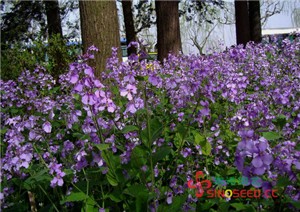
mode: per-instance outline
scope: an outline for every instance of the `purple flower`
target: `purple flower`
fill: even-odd
[[[47,121],[42,125],[44,126],[42,126],[44,131],[47,133],[51,133],[52,127],[51,123]]]
[[[172,200],[173,196],[172,192],[168,191],[166,192],[165,193],[166,197],[167,195],[167,202],[168,204],[172,204]]]
[[[192,154],[192,150],[189,148],[185,148],[185,149],[181,151],[181,153],[183,156],[185,158],[190,155]]]
[[[91,163],[92,166],[95,164],[99,165],[97,166],[99,167],[103,166],[104,162],[101,156],[93,152],[93,156],[94,158],[92,162]]]
[[[136,94],[137,93],[137,89],[134,85],[128,84],[126,87],[126,89],[121,90],[120,95],[122,96],[126,96],[128,100],[132,100],[133,99],[132,94]]]
[[[128,111],[132,113],[135,113],[137,110],[134,104],[130,102],[127,104],[126,112],[127,111]]]
[[[79,79],[79,75],[75,73],[73,73],[70,78],[70,82],[73,84],[77,83],[78,79]]]
[[[158,78],[156,76],[152,75],[153,76],[150,76],[148,80],[149,80],[150,83],[154,86],[158,85],[159,81],[158,83]]]
[[[251,163],[256,168],[254,172],[258,175],[260,175],[264,174],[265,170],[265,166],[269,166],[272,163],[273,159],[272,155],[267,153],[266,150],[268,146],[269,145],[265,142],[262,142],[258,144],[258,150],[259,150],[258,154],[254,158]]]
[[[92,105],[96,104],[96,96],[91,92],[89,92],[85,94],[82,98],[82,103],[87,104],[85,105],[89,104],[87,105]]]
[[[145,165],[141,168],[144,172],[148,170],[146,169],[148,169],[146,165]]]
[[[52,179],[50,183],[51,187],[53,187],[53,188],[57,186],[58,184],[58,186],[62,186],[64,182],[62,178],[65,176],[65,172],[59,172],[61,173],[57,173],[57,175]]]
[[[88,66],[88,67],[85,68],[84,73],[88,75],[89,77],[94,78],[93,68],[92,70],[92,68]]]

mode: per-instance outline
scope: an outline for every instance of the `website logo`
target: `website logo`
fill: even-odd
[[[195,189],[195,193],[197,197],[202,197],[204,193],[204,190],[206,190],[207,196],[209,198],[218,197],[229,198],[233,197],[234,198],[242,197],[243,198],[249,197],[250,198],[256,198],[260,197],[271,198],[271,197],[276,198],[278,197],[275,192],[279,191],[275,189],[268,189],[263,192],[262,193],[260,189],[247,189],[249,190],[243,189],[242,190],[236,189],[233,190],[229,189],[224,190],[216,189],[208,189],[211,188],[212,184],[210,180],[201,180],[205,177],[203,177],[203,173],[202,171],[198,171],[195,176],[195,180],[192,179],[188,181],[188,187],[192,189]]]
[[[202,180],[199,178],[203,178],[203,173],[202,171],[198,171],[196,174],[196,184],[195,181],[191,179],[191,180],[188,181],[188,187],[192,189],[196,188],[195,189],[195,193],[197,197],[202,197],[204,192],[204,189],[209,189],[211,186],[211,184],[210,180],[199,181]],[[206,184],[206,185],[203,190],[202,184],[204,184],[202,183]],[[199,194],[198,192],[199,190]]]

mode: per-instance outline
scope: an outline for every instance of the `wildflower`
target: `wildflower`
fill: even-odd
[[[51,123],[47,121],[42,125],[44,126],[42,126],[44,131],[47,133],[51,133],[52,127]]]

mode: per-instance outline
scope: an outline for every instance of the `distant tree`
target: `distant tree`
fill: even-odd
[[[0,3],[2,3],[2,7],[10,7],[9,10],[2,13],[1,22],[1,40],[2,48],[9,47],[15,42],[26,42],[35,40],[38,36],[46,37],[47,26],[46,23],[44,3],[40,1],[19,1],[13,2],[5,1]],[[34,28],[34,23],[39,23],[39,29],[37,32]]]
[[[226,6],[228,3],[221,1],[191,1],[185,0],[180,2],[179,7],[179,11],[181,15],[180,20],[182,41],[186,42],[185,43],[183,51],[189,51],[187,44],[194,46],[197,48],[200,54],[205,54],[207,45],[218,47],[220,37],[225,33],[221,33],[219,30],[222,30],[220,25],[230,25],[233,21],[232,14]],[[219,31],[217,34],[213,32]]]
[[[100,73],[105,70],[107,59],[111,57],[112,47],[119,47],[120,51],[120,40],[118,20],[116,2],[112,1],[79,1],[80,13],[82,38],[84,53],[90,46],[94,45],[100,49],[95,55],[95,60],[90,61],[91,66],[95,67],[95,72],[96,76],[100,77]],[[121,60],[121,54],[118,50],[118,55]]]
[[[134,9],[135,13],[134,17],[134,21],[136,32],[137,34],[145,29],[150,28],[150,27],[155,25],[156,23],[155,5],[154,0],[140,0],[142,1],[138,1],[138,3],[134,5]]]
[[[157,18],[157,38],[158,60],[163,62],[163,59],[167,57],[169,52],[175,53],[182,50],[180,34],[179,16],[178,7],[178,1],[155,1],[156,12]]]
[[[136,41],[136,33],[134,25],[133,15],[132,6],[132,0],[122,0],[122,5],[124,17],[125,28],[127,45],[131,42],[134,41]],[[129,54],[135,53],[136,55],[136,50],[134,47],[130,47],[128,50],[128,54],[131,55]]]

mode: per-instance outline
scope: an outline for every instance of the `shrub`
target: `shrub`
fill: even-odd
[[[30,44],[16,43],[12,45],[6,45],[2,44],[1,57],[1,79],[6,81],[11,80],[15,80],[26,70],[34,70],[37,64],[46,68],[46,73],[51,74],[56,80],[63,73],[67,70],[69,64],[77,59],[77,55],[80,53],[81,45],[76,43],[76,44],[71,43],[64,39],[61,39],[60,36],[54,36],[50,39],[50,43],[46,43],[42,40],[38,40]]]

